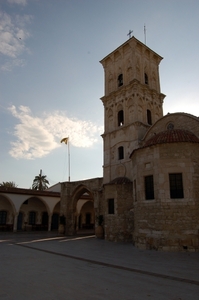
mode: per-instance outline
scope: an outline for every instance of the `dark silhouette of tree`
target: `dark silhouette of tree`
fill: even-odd
[[[47,177],[46,175],[42,175],[42,170],[40,170],[40,173],[37,177],[36,175],[34,181],[33,179],[32,189],[42,191],[48,188],[49,181],[45,178]]]
[[[11,181],[6,181],[8,182],[4,182],[0,183],[0,187],[11,188],[17,188],[17,186],[15,182]]]

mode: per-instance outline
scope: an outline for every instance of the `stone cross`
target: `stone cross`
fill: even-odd
[[[131,37],[131,33],[133,33],[133,30],[129,30],[129,33],[126,35],[129,36],[129,40]]]

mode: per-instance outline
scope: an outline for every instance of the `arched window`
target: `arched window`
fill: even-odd
[[[118,126],[122,126],[124,123],[124,115],[123,110],[120,110],[118,113]]]
[[[124,158],[124,150],[123,146],[120,146],[118,149],[118,159],[120,160]]]
[[[152,125],[152,122],[151,111],[147,109],[147,121],[149,125]]]
[[[148,84],[148,75],[146,73],[144,74],[145,84],[149,85]]]
[[[120,74],[118,77],[118,87],[122,86],[123,84],[123,74]]]

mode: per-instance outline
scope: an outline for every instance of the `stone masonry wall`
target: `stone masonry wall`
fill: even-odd
[[[180,250],[199,251],[199,144],[189,143],[168,143],[154,146],[138,150],[135,154],[132,161],[134,167],[132,168],[137,188],[135,206],[134,210],[135,216],[135,227],[134,236],[135,244],[141,248],[150,248],[166,250]],[[169,173],[182,173],[184,197],[181,199],[170,199]],[[154,185],[154,200],[145,200],[145,194],[144,177],[148,175],[153,175]]]
[[[132,189],[132,182],[127,184],[111,184],[105,185],[104,189],[105,193],[104,203],[105,211],[105,225],[104,223],[105,231],[105,239],[112,241],[122,241],[126,242],[128,241],[132,241],[132,236],[134,224],[133,206]],[[114,198],[115,204],[115,214],[108,214],[108,199],[112,199],[110,198]]]

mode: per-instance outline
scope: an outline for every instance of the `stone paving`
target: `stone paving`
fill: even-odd
[[[115,243],[97,239],[92,235],[67,237],[58,235],[54,233],[43,232],[45,233],[0,233],[0,251],[1,255],[0,264],[0,299],[14,300],[17,299],[61,299],[71,300],[80,298],[84,299],[130,299],[181,300],[199,300],[199,253],[195,253],[183,252],[184,253],[161,252],[146,250],[140,250],[136,248],[131,244]]]

